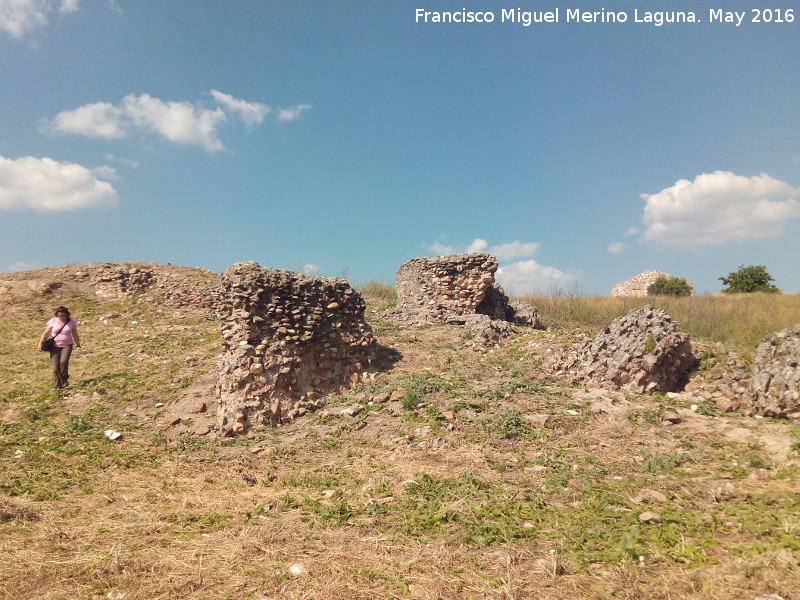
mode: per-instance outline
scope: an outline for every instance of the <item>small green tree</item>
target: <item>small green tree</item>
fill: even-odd
[[[647,296],[691,296],[693,292],[692,285],[683,278],[659,276],[647,289]]]
[[[771,283],[774,279],[767,271],[765,266],[748,266],[740,265],[739,269],[735,272],[731,273],[726,277],[719,278],[727,287],[721,291],[725,293],[751,293],[755,292],[774,293],[780,293],[780,291],[775,285]]]

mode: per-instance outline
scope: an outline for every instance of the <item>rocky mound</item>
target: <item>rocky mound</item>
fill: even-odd
[[[593,339],[580,342],[564,353],[552,352],[549,362],[549,371],[556,376],[581,381],[587,386],[615,389],[623,389],[636,393],[678,391],[686,381],[689,370],[696,364],[697,360],[692,351],[688,334],[679,331],[678,325],[663,311],[646,306],[614,321]]]
[[[69,265],[5,274],[0,278],[0,298],[18,299],[64,295],[75,292],[93,295],[104,300],[117,300],[145,294],[159,296],[170,305],[179,308],[192,308],[206,311],[215,309],[218,304],[220,276],[212,271],[198,268],[135,262],[110,262],[78,265]]]
[[[753,365],[753,373],[750,390],[742,395],[742,407],[747,413],[772,417],[800,420],[800,367],[800,324],[791,329],[787,329],[767,335],[759,345]]]

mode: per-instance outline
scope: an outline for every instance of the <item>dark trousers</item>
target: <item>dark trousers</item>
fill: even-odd
[[[61,348],[54,347],[50,352],[50,358],[54,384],[56,389],[60,389],[67,386],[69,375],[68,371],[70,355],[71,357],[72,345]]]

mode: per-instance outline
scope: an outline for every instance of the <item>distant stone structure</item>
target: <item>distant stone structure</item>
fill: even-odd
[[[678,326],[666,313],[648,306],[630,312],[625,316],[615,320],[594,338],[577,344],[567,351],[565,355],[555,352],[551,355],[550,370],[553,375],[584,382],[586,386],[616,389],[624,389],[635,393],[679,391],[687,379],[689,370],[696,364],[697,360],[692,351],[688,334],[679,331]]]
[[[673,276],[663,272],[655,270],[648,270],[625,281],[614,286],[611,291],[611,297],[646,297],[648,287],[654,283],[659,277],[673,278]]]
[[[217,388],[219,397],[218,428],[222,434],[240,434],[255,426],[276,425],[322,406],[324,394],[340,391],[373,375],[376,370],[377,343],[364,317],[366,306],[361,296],[343,279],[305,276],[288,271],[263,268],[254,262],[234,264],[222,276],[220,315],[223,351]]]

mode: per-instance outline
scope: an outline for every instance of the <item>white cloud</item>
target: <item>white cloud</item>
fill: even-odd
[[[218,103],[226,108],[231,112],[238,113],[243,122],[249,126],[257,125],[262,123],[266,114],[270,111],[269,107],[263,104],[236,99],[232,96],[212,89],[210,93]]]
[[[43,133],[62,133],[109,139],[125,138],[132,131],[153,132],[172,142],[188,145],[198,145],[209,151],[221,150],[225,147],[219,137],[219,127],[228,120],[229,115],[236,117],[248,126],[260,125],[271,109],[263,104],[238,99],[217,90],[211,90],[211,94],[218,105],[213,108],[206,108],[199,103],[165,101],[146,94],[125,96],[117,105],[101,102],[87,104],[72,110],[62,111],[53,119],[44,121],[40,129]],[[288,121],[296,119],[302,111],[309,109],[311,105],[302,105],[293,109],[282,109],[277,117],[281,120]]]
[[[49,158],[24,157],[17,159],[6,159],[0,155],[0,210],[19,210],[30,209],[44,213],[89,208],[111,207],[117,204],[117,193],[108,182],[98,180],[87,168],[77,164],[58,162]]]
[[[553,267],[540,264],[535,259],[528,259],[500,267],[496,273],[495,278],[503,287],[506,293],[512,295],[517,295],[539,293],[549,293],[555,291],[560,291],[575,286],[580,276],[580,272],[574,271],[565,272]]]
[[[61,6],[59,10],[62,13],[67,13],[76,12],[79,7],[79,0],[62,0]]]
[[[14,38],[20,38],[34,29],[47,25],[47,14],[51,9],[48,2],[41,0],[0,0],[0,28]]]
[[[440,256],[464,253],[487,252],[502,261],[533,256],[537,252],[540,247],[539,243],[532,242],[526,243],[519,241],[496,245],[490,247],[486,239],[476,238],[467,247],[459,248],[438,242],[424,246],[425,249]]]
[[[120,179],[115,168],[108,166],[105,165],[91,169],[91,173],[96,176],[102,179],[109,180],[115,180]]]
[[[123,157],[119,157],[110,153],[105,154],[106,161],[107,160],[130,167],[135,168],[139,166],[139,162],[129,159]]]
[[[640,233],[640,229],[638,227],[632,226],[627,229],[623,235],[623,237],[628,237],[637,235]]]
[[[528,259],[501,265],[495,275],[496,281],[501,284],[507,293],[517,295],[566,289],[574,286],[581,274],[577,271],[562,271],[554,267],[543,265],[532,259]],[[478,238],[462,249],[436,242],[424,248],[438,256],[485,251],[498,258],[501,264],[505,261],[533,256],[539,249],[541,244],[534,242],[525,242],[517,241],[491,246],[485,239]]]
[[[303,104],[284,109],[278,109],[278,119],[281,121],[293,121],[299,118],[303,112],[312,108],[311,104]]]
[[[465,250],[466,253],[473,253],[482,252],[486,249],[488,245],[487,241],[479,238],[476,238]]]
[[[523,258],[532,256],[540,249],[540,244],[535,242],[525,243],[518,241],[512,241],[514,242],[494,246],[490,249],[490,253],[495,256],[501,261],[517,258]]]
[[[800,189],[764,174],[748,177],[724,171],[699,174],[694,181],[679,180],[674,185],[655,194],[641,194],[646,203],[643,218],[645,225],[644,240],[668,246],[698,249],[707,246],[780,236],[787,220],[800,217]]]
[[[321,267],[313,263],[306,263],[300,267],[299,272],[304,275],[311,276],[319,276],[321,272]]]
[[[38,28],[48,25],[49,21],[48,16],[56,10],[62,14],[78,11],[78,0],[63,0],[60,4],[50,0],[0,0],[0,31],[5,31],[13,38],[18,39]]]
[[[62,111],[50,122],[44,122],[42,132],[52,131],[109,139],[125,137],[125,124],[123,120],[124,114],[121,109],[111,104],[99,102],[85,105],[71,111]]]
[[[181,144],[200,145],[210,151],[220,150],[224,146],[217,136],[217,126],[226,120],[224,112],[220,109],[211,110],[199,108],[188,102],[166,102],[145,93],[139,96],[131,95],[124,97],[122,104],[125,115],[135,127],[158,133],[170,141]]]
[[[459,253],[454,249],[454,247],[442,244],[440,242],[436,242],[432,244],[423,247],[428,251],[437,255],[438,256],[445,256]]]
[[[623,252],[623,251],[630,246],[626,243],[620,242],[616,242],[618,243],[613,243],[606,247],[609,253],[616,254]]]

